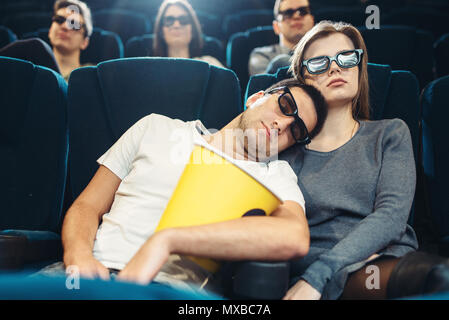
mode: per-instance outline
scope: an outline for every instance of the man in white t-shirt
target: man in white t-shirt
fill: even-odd
[[[63,224],[62,237],[64,252],[63,260],[66,267],[76,265],[82,276],[109,279],[111,270],[116,270],[120,280],[146,284],[153,280],[170,284],[174,277],[183,282],[195,282],[199,285],[208,276],[207,272],[183,256],[207,257],[220,260],[285,260],[306,255],[309,247],[308,225],[305,216],[303,196],[297,184],[297,178],[287,162],[271,159],[279,152],[297,143],[305,143],[320,131],[326,116],[327,109],[323,98],[317,89],[290,79],[280,82],[266,91],[261,91],[248,98],[245,111],[220,130],[212,134],[205,129],[199,120],[186,122],[154,114],[144,117],[124,133],[122,137],[103,155],[96,161],[101,165],[93,178],[68,211]],[[155,229],[185,167],[195,143],[207,145],[219,150],[238,161],[239,165],[263,182],[284,201],[270,216],[253,217],[200,226],[167,229],[154,233]]]

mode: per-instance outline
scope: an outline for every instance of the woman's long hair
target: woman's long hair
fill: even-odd
[[[203,38],[202,33],[201,26],[195,12],[190,4],[185,0],[165,0],[161,5],[158,12],[155,22],[154,30],[153,53],[154,56],[167,57],[168,55],[168,50],[166,42],[164,38],[163,31],[163,21],[165,13],[170,6],[175,5],[180,7],[184,9],[187,13],[191,21],[192,29],[192,37],[191,41],[189,45],[189,52],[191,58],[200,56],[202,51],[203,43]]]
[[[354,119],[368,120],[370,115],[369,90],[369,85],[367,68],[368,56],[366,47],[363,38],[358,30],[350,24],[342,22],[322,21],[309,30],[299,42],[296,47],[292,58],[292,62],[289,70],[293,73],[294,77],[300,81],[304,82],[302,62],[304,59],[304,53],[315,40],[322,38],[334,33],[342,33],[351,39],[356,49],[363,49],[364,51],[361,62],[359,65],[359,82],[358,91],[352,102],[352,114]]]

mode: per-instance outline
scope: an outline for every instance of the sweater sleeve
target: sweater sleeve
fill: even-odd
[[[373,254],[378,253],[392,243],[400,239],[405,232],[414,194],[416,182],[416,173],[410,133],[406,124],[401,120],[395,120],[383,138],[382,145],[382,163],[376,189],[376,194],[373,212],[360,221],[350,232],[331,249],[321,254],[317,260],[309,266],[301,277],[321,293],[328,282],[336,272],[349,265],[363,261]]]
[[[263,73],[267,67],[270,61],[270,59],[268,56],[261,52],[260,48],[256,48],[251,52],[248,65],[249,73],[250,76]]]

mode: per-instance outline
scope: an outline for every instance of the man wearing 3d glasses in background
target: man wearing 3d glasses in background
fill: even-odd
[[[309,5],[309,0],[276,0],[274,7],[274,16],[273,27],[274,31],[279,37],[279,43],[263,47],[255,48],[251,53],[249,61],[249,74],[252,75],[269,72],[271,68],[270,62],[276,65],[275,72],[278,67],[289,66],[288,61],[293,52],[294,47],[299,41],[314,25],[314,18],[311,13]]]
[[[69,76],[72,71],[77,68],[89,65],[80,63],[80,55],[81,51],[87,48],[89,44],[89,38],[92,34],[93,28],[91,12],[87,5],[83,2],[76,0],[57,0],[54,5],[54,11],[51,26],[48,35],[50,42],[53,48],[53,52],[60,71],[65,80],[68,81]]]

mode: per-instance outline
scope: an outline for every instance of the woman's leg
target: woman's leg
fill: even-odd
[[[342,295],[339,299],[348,299],[352,300],[361,299],[365,300],[378,299],[387,299],[387,288],[389,279],[392,272],[397,263],[399,262],[400,258],[385,257],[387,258],[382,257],[371,262],[370,262],[361,269],[349,275]],[[372,278],[377,276],[378,275],[379,279],[375,279],[375,283],[377,281],[378,286],[376,285],[372,286]],[[377,267],[377,269],[372,268],[371,266]]]
[[[342,295],[340,299],[390,299],[443,291],[449,290],[449,264],[448,259],[438,256],[422,252],[412,252],[401,258],[395,258],[387,257],[378,259],[369,263],[361,269],[349,275],[347,282]],[[378,280],[378,286],[370,285],[375,275],[372,270],[377,271]],[[378,269],[373,268],[369,266],[376,266]]]

